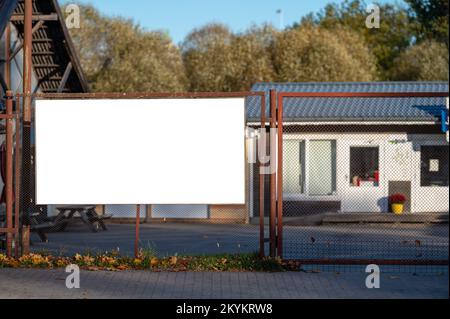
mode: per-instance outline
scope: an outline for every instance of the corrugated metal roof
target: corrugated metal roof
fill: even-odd
[[[445,106],[446,98],[420,98],[413,97],[409,98],[284,98],[284,117],[286,121],[298,122],[307,121],[435,121],[440,120],[440,110]],[[431,92],[449,92],[448,82],[385,82],[363,83],[258,83],[253,86],[252,91],[266,91],[267,111],[269,107],[269,92],[274,88],[278,92],[306,92],[311,93],[330,92],[380,93]],[[260,97],[248,97],[247,102],[248,117],[250,121],[260,121]]]

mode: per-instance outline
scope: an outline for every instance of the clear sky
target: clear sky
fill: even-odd
[[[311,12],[316,12],[322,9],[329,2],[339,2],[339,0],[156,0],[60,0],[61,4],[74,2],[89,3],[93,5],[106,15],[118,15],[132,19],[148,30],[166,30],[177,44],[182,41],[189,31],[210,22],[220,22],[227,25],[237,32],[243,31],[253,24],[270,23],[277,27],[280,27],[280,16],[276,13],[280,8],[283,12],[283,25],[289,25],[300,20],[301,17]],[[402,3],[402,0],[376,0],[377,3]],[[373,3],[368,0],[365,3]]]

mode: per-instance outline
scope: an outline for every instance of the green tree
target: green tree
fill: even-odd
[[[185,91],[187,82],[180,52],[167,35],[160,32],[149,32],[142,29],[131,21],[117,17],[107,17],[100,15],[98,11],[91,6],[81,5],[81,29],[70,29],[75,46],[78,51],[83,68],[94,91],[113,92],[174,92]]]
[[[418,44],[413,46],[404,52],[398,57],[392,70],[392,76],[393,80],[434,81],[438,80],[449,81],[449,51],[446,45],[433,40],[426,40]]]
[[[449,20],[448,16],[449,8],[449,0],[404,0],[411,6],[410,14],[411,20],[415,22],[417,27],[417,31],[419,39],[434,39],[440,42],[445,43],[448,48],[449,42]]]
[[[193,30],[186,38],[182,44],[183,59],[190,84],[190,90],[207,92],[216,91],[248,91],[253,83],[261,81],[269,81],[273,79],[274,75],[271,59],[270,48],[276,32],[269,26],[253,27],[243,34],[234,35],[226,26],[219,24],[210,24],[201,28]]]
[[[275,45],[273,54],[275,69],[277,73],[279,81],[299,82],[308,81],[318,82],[321,81],[371,81],[377,79],[375,59],[369,51],[364,42],[356,33],[343,29],[336,29],[332,32],[324,28],[305,25],[304,26],[287,31],[280,34]]]
[[[389,71],[393,65],[394,61],[403,51],[409,47],[415,34],[415,27],[409,17],[408,9],[399,5],[385,4],[379,6],[381,15],[380,24],[380,29],[375,28],[371,29],[366,27],[366,21],[368,14],[366,11],[367,5],[364,1],[356,0],[347,0],[338,4],[334,3],[327,5],[322,11],[317,14],[310,14],[303,18],[299,24],[294,25],[294,28],[304,25],[316,25],[327,29],[333,32],[336,28],[344,28],[357,33],[363,38],[371,52],[376,57],[377,61],[378,72],[383,79],[388,79]]]

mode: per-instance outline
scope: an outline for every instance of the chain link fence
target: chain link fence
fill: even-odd
[[[39,99],[129,99],[215,98],[250,97],[261,107],[264,97],[259,93],[238,93],[234,94],[212,93],[210,94],[137,94],[122,95],[117,94],[57,95],[33,95],[32,112],[33,116],[30,125],[22,123],[23,138],[19,139],[21,147],[20,166],[21,170],[20,185],[20,229],[26,235],[29,226],[29,247],[24,246],[23,253],[30,252],[63,256],[72,256],[76,254],[100,254],[112,252],[128,256],[145,253],[157,256],[190,255],[252,254],[260,251],[260,232],[259,213],[254,206],[254,199],[259,193],[260,185],[253,183],[259,168],[254,159],[244,158],[242,164],[245,168],[245,192],[246,202],[242,205],[220,205],[212,204],[190,205],[112,205],[101,203],[92,203],[88,205],[36,205],[36,149],[35,102]],[[256,142],[249,135],[247,119],[242,130],[247,154]],[[72,153],[60,153],[60,160],[73,156],[85,159],[95,155],[74,149]],[[168,147],[177,147],[181,140],[172,142]],[[177,176],[168,176],[172,183],[177,183]],[[90,129],[79,123],[79,130]],[[226,123],[221,123],[220,129],[226,128]],[[181,154],[179,160],[181,165],[183,159]],[[24,110],[17,110],[20,115]],[[149,126],[154,119],[149,119]],[[156,119],[161,122],[166,119]]]
[[[373,262],[400,271],[441,271],[448,263],[448,151],[448,142],[438,118],[446,106],[445,94],[402,94],[291,94],[262,89],[257,92],[235,94],[246,98],[245,140],[246,144],[246,205],[110,205],[99,203],[88,205],[49,205],[39,206],[35,204],[35,136],[34,117],[30,126],[22,121],[18,131],[24,135],[14,135],[15,149],[14,178],[18,205],[14,204],[13,219],[31,230],[29,251],[65,256],[111,252],[127,255],[146,253],[160,256],[177,255],[205,255],[251,253],[257,252],[299,262],[304,269],[335,270],[358,270]],[[190,95],[124,95],[94,94],[90,95],[44,95],[39,98],[137,98],[186,98],[219,97],[225,94]],[[67,156],[89,156],[74,150],[74,154],[61,154],[61,161]],[[16,113],[21,115],[21,98],[17,97]],[[6,237],[3,232],[0,249],[6,249]],[[6,213],[0,221],[0,228],[6,228]],[[22,243],[27,241],[26,231],[22,235]],[[13,246],[19,247],[18,235]]]
[[[283,218],[283,258],[298,261],[307,269],[327,270],[360,269],[372,263],[399,270],[406,264],[415,271],[442,271],[448,264],[449,229],[448,224],[449,198],[449,147],[440,122],[448,119],[440,116],[446,109],[446,93],[428,94],[392,94],[374,93],[360,94],[320,93],[313,94],[280,93],[279,106],[283,108],[282,184]]]

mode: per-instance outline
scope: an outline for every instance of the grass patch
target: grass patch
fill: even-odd
[[[47,254],[32,254],[23,256],[18,259],[6,257],[5,255],[0,254],[0,268],[35,268],[48,269],[65,267],[70,264],[78,265],[80,268],[93,271],[98,270],[120,271],[127,270],[146,270],[158,272],[163,271],[177,272],[184,271],[192,271],[196,272],[205,271],[219,272],[224,271],[247,271],[270,272],[277,272],[287,270],[294,270],[289,268],[277,258],[260,258],[257,253],[247,254],[227,254],[208,256],[169,256],[162,258],[156,257],[153,249],[142,250],[140,255],[136,258],[132,257],[122,256],[116,251],[103,254],[85,254],[83,255],[77,254],[71,257],[54,256]]]

